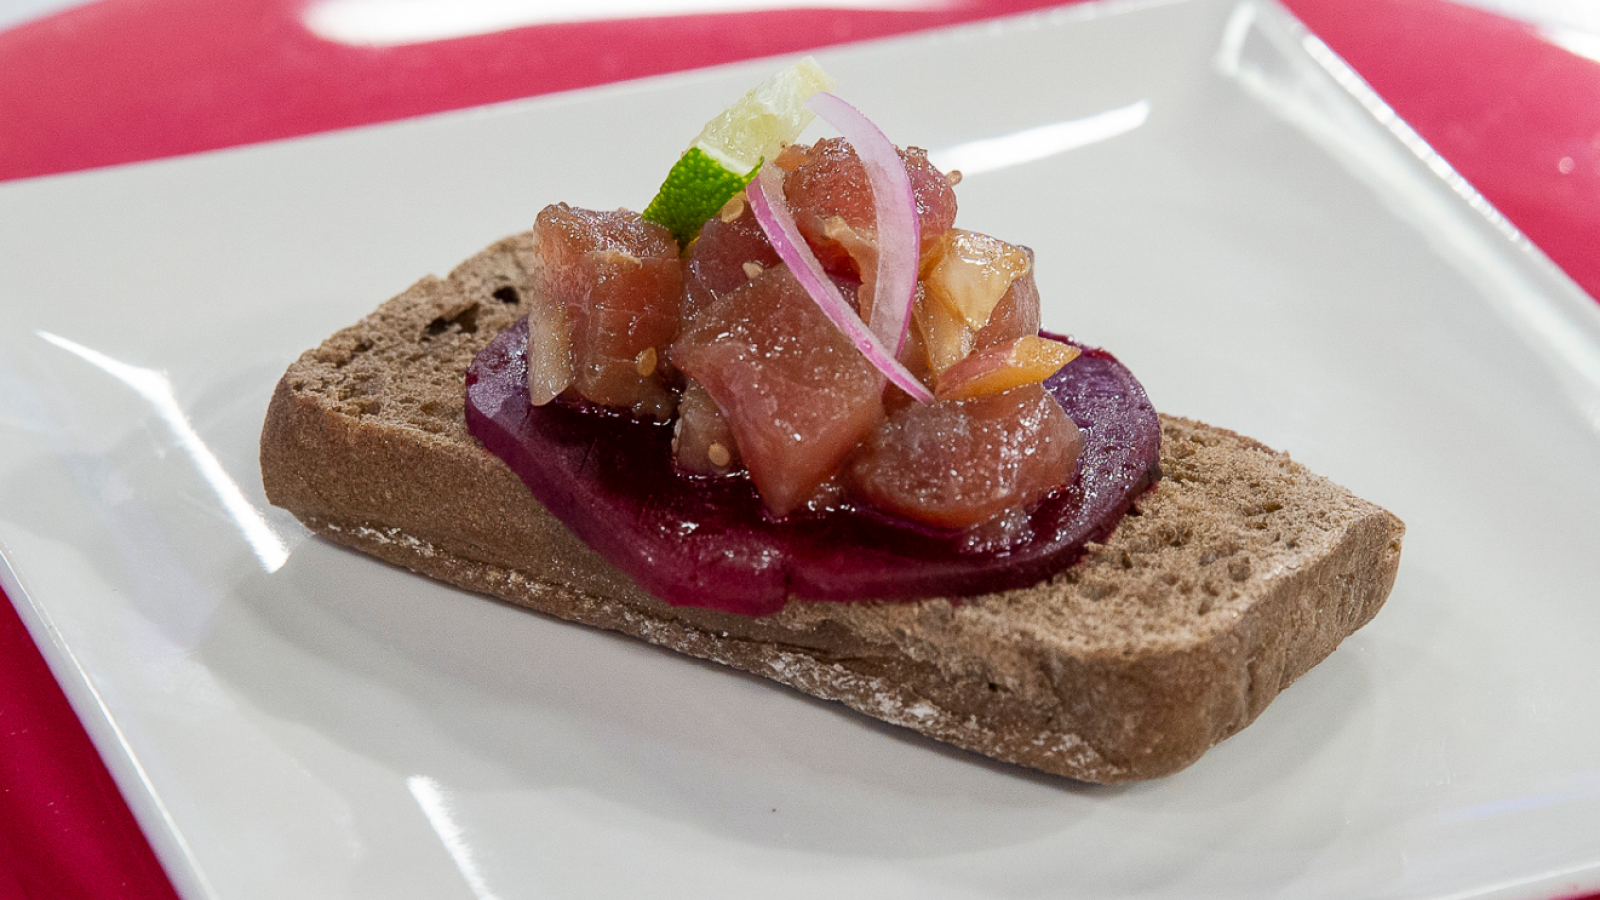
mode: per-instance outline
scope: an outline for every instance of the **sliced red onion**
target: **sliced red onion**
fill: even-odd
[[[784,199],[781,171],[766,162],[745,191],[753,213],[778,255],[832,323],[841,330],[858,350],[895,385],[920,402],[933,402],[933,394],[896,357],[861,319],[826,273],[800,233]]]
[[[920,254],[920,226],[913,189],[898,150],[874,123],[852,105],[832,93],[818,92],[808,99],[806,107],[836,128],[855,150],[866,170],[874,201],[879,254],[874,281],[870,329],[898,355],[905,340],[914,301]]]

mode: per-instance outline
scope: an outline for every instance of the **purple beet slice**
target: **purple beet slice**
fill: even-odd
[[[592,548],[654,596],[670,604],[708,607],[748,615],[766,615],[780,610],[789,599],[826,601],[897,600],[966,596],[1033,585],[1068,566],[1080,556],[1085,543],[1107,537],[1136,497],[1158,480],[1159,421],[1143,389],[1131,373],[1107,352],[1089,347],[1044,385],[1084,432],[1076,479],[1036,503],[1017,542],[996,551],[952,533],[891,519],[866,509],[844,508],[770,519],[751,484],[743,478],[683,476],[675,471],[671,451],[672,426],[560,403],[532,407],[526,391],[526,321],[521,320],[484,347],[466,373],[466,418],[470,433],[518,474],[534,498]]]

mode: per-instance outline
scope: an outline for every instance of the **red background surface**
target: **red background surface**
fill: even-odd
[[[300,24],[304,0],[103,0],[0,32],[0,180],[35,177],[264,141],[944,25],[1051,5],[1043,0],[970,0],[923,11],[769,11],[737,14],[562,24],[390,48],[353,47],[322,41]],[[1566,51],[1530,25],[1436,0],[1288,0],[1287,5],[1344,58],[1448,161],[1592,296],[1600,296],[1600,63]],[[173,898],[173,889],[10,603],[0,603],[0,898]]]

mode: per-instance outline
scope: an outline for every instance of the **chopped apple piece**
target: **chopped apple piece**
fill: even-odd
[[[951,228],[933,251],[933,257],[925,270],[925,281],[931,298],[962,318],[971,330],[976,331],[985,325],[994,309],[1016,279],[1030,271],[1032,262],[1024,249],[980,233]]]
[[[957,314],[953,313],[941,304],[929,302],[924,293],[913,307],[913,326],[924,347],[929,369],[936,374],[941,373],[969,355],[974,348],[974,333]]]
[[[965,400],[1004,392],[1024,385],[1043,382],[1081,353],[1077,347],[1034,335],[1026,335],[1003,344],[976,352],[946,370],[939,378],[935,394],[937,399]]]
[[[974,232],[951,228],[923,259],[923,283],[925,294],[913,309],[913,322],[926,351],[929,368],[938,375],[976,351],[1037,330],[1038,294],[1032,283],[1032,251]]]

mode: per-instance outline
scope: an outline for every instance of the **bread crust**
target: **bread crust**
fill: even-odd
[[[1080,562],[1042,585],[993,595],[896,603],[791,603],[776,615],[754,618],[657,602],[581,543],[534,502],[515,475],[467,434],[462,411],[463,373],[478,349],[526,310],[531,236],[523,233],[491,246],[442,279],[428,277],[292,363],[274,391],[261,438],[261,465],[267,496],[320,535],[431,577],[568,620],[619,632],[759,675],[981,754],[1075,779],[1110,783],[1152,778],[1179,771],[1255,719],[1276,695],[1376,614],[1396,579],[1404,526],[1396,517],[1251,439],[1191,420],[1163,415],[1162,483],[1142,497],[1106,543],[1090,545]]]

